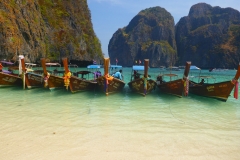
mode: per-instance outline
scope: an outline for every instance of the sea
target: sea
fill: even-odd
[[[131,80],[132,69],[124,67],[123,72],[124,80],[126,84],[122,92],[111,94],[107,96],[102,92],[98,90],[74,93],[63,89],[51,91],[45,88],[24,89],[21,87],[0,87],[0,160],[36,160],[240,160],[240,100],[233,97],[233,91],[226,102],[190,94],[186,97],[180,98],[162,93],[157,89],[152,92],[145,97],[139,94],[132,93],[127,84]],[[217,82],[232,80],[237,70],[230,70],[211,72],[207,70],[201,70],[201,74],[199,71],[191,71],[188,77],[192,78],[200,74],[214,77],[209,81]],[[155,68],[149,68],[149,75],[155,80],[158,74],[171,72]],[[183,70],[179,71],[170,71],[180,78],[183,78]],[[85,68],[78,68],[78,70],[85,70]],[[194,80],[198,81],[198,77]],[[240,89],[238,93],[240,96]]]

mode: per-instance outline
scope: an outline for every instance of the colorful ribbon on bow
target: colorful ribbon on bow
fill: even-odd
[[[97,71],[98,72],[94,72],[94,79],[96,79],[101,76],[101,72]]]
[[[107,92],[107,88],[108,88],[109,81],[112,81],[114,77],[110,76],[108,75],[110,74],[105,74],[104,78],[105,76],[105,83],[104,88],[105,92]]]
[[[47,72],[47,75],[45,77],[43,73],[44,79],[44,87],[47,87],[48,85],[48,80],[50,76],[50,73]]]
[[[142,78],[144,82],[144,95],[146,95],[147,91],[147,82],[148,78],[144,77]]]
[[[70,84],[71,73],[69,70],[68,72],[64,74],[64,84],[66,85],[64,85],[68,91],[69,82]]]

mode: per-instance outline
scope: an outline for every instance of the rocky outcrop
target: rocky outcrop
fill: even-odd
[[[196,65],[203,68],[232,68],[237,67],[240,60],[240,12],[236,10],[231,8],[227,8],[213,7],[207,4],[203,3],[198,3],[200,4],[193,5],[190,10],[188,16],[184,17],[180,19],[176,26],[176,35],[177,51],[179,59],[178,64],[181,65],[185,64],[186,61],[192,61],[192,64]]]
[[[52,61],[56,61],[61,60],[62,57],[68,57],[69,59],[80,60],[86,60],[99,59],[103,57],[100,43],[93,30],[91,21],[91,17],[86,0],[67,0],[57,1],[35,0],[17,0],[13,1],[7,0],[0,0],[0,59],[11,59],[16,60],[17,55],[21,54],[25,55],[26,61],[34,62],[38,61],[41,57],[45,57]]]
[[[115,64],[115,59],[118,59],[118,64],[125,66],[132,66],[136,60],[150,59],[149,64],[152,67],[158,67],[164,65],[174,65],[177,59],[176,48],[175,36],[174,27],[174,22],[173,18],[170,13],[163,8],[159,7],[154,7],[143,10],[136,15],[130,22],[126,27],[118,29],[113,35],[109,43],[108,48],[109,56],[111,60],[111,63]]]

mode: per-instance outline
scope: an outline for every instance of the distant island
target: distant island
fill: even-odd
[[[117,57],[118,63],[124,66],[130,66],[134,64],[136,60],[150,59],[149,63],[151,67],[170,66],[176,65],[181,67],[186,61],[190,61],[195,65],[202,68],[235,68],[240,61],[240,12],[231,8],[212,7],[211,5],[204,3],[199,3],[191,6],[188,16],[182,17],[179,22],[175,25],[174,20],[171,14],[163,8],[159,7],[153,7],[141,11],[130,21],[128,26],[118,29],[113,35],[109,43],[109,56],[111,59],[112,64]]]

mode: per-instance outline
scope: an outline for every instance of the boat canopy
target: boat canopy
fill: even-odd
[[[35,70],[31,69],[38,64],[30,63],[25,63],[27,72],[33,72]]]
[[[144,66],[132,66],[132,69],[135,70],[144,70]]]
[[[178,69],[180,67],[173,66],[169,66],[168,69]]]
[[[100,65],[88,65],[87,68],[94,69],[100,68]]]
[[[13,65],[14,63],[6,61],[1,61],[1,63],[6,64]]]
[[[122,68],[122,66],[118,65],[110,65],[110,68]]]
[[[36,66],[38,64],[30,63],[25,63],[25,65],[30,66]]]
[[[68,67],[77,67],[75,68],[79,67],[75,64],[69,64]]]
[[[13,73],[7,70],[2,70],[2,72],[8,74],[10,74]]]
[[[61,66],[61,64],[57,63],[46,63],[47,66]]]
[[[201,69],[194,65],[191,65],[190,68],[190,70],[201,70]]]

